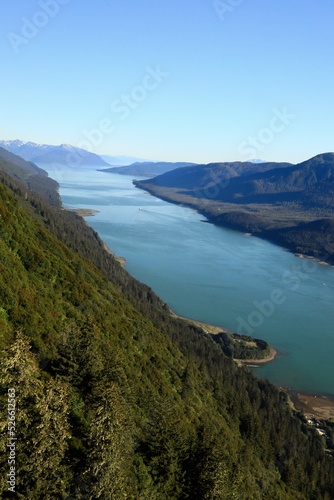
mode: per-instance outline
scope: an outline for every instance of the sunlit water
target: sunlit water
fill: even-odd
[[[189,209],[164,202],[133,186],[131,177],[99,172],[92,168],[69,169],[42,165],[61,185],[60,192],[64,205],[71,208],[88,208],[100,211],[93,217],[87,217],[87,221],[116,254],[125,258],[127,270],[134,276],[148,285],[180,315],[221,326],[231,330],[265,339],[279,351],[278,359],[256,369],[256,373],[279,385],[302,391],[322,393],[334,395],[334,268],[316,263],[308,259],[301,259],[281,248],[260,239],[203,222],[204,217]]]

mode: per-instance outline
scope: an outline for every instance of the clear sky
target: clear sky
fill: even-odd
[[[268,160],[298,162],[322,152],[334,151],[334,0],[93,0],[12,0],[2,4],[0,22],[1,78],[0,82],[1,122],[0,139],[19,139],[41,143],[82,145],[99,154],[130,155],[157,160],[205,162],[239,160],[244,161],[251,157]]]

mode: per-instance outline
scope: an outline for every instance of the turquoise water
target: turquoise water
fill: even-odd
[[[134,187],[131,177],[104,173],[87,168],[67,170],[63,167],[42,166],[61,184],[60,192],[64,205],[73,208],[91,208],[101,212],[85,219],[116,254],[125,258],[127,270],[134,276],[148,285],[180,315],[217,325],[242,333],[265,339],[279,351],[279,357],[274,361],[256,369],[257,375],[267,378],[273,382],[296,390],[334,395],[334,268],[316,263],[308,259],[301,259],[279,247],[257,238],[203,222],[203,217],[190,209],[164,202]]]

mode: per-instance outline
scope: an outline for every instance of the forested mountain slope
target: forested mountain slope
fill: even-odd
[[[210,198],[206,191],[216,186],[216,191],[214,199],[237,204],[257,203],[298,202],[302,204],[318,206],[327,205],[333,206],[334,200],[334,153],[325,153],[297,165],[293,165],[285,163],[269,163],[255,164],[244,162],[210,164],[202,166],[193,166],[168,172],[151,180],[143,181],[149,185],[171,188],[178,188],[180,193],[200,198]]]
[[[238,172],[233,164],[210,164],[200,168],[188,167],[164,174],[155,178],[142,181],[134,181],[135,185],[165,200],[186,205],[196,209],[206,216],[210,221],[220,225],[251,233],[275,242],[295,252],[309,255],[334,264],[334,235],[332,231],[323,233],[325,220],[328,228],[332,227],[334,220],[334,153],[324,153],[297,165],[273,163],[256,165],[261,171],[249,170],[249,163],[237,163]]]
[[[148,288],[131,277],[105,249],[97,234],[78,216],[51,205],[28,189],[25,183],[13,178],[8,171],[0,171],[0,336],[1,356],[0,370],[1,408],[1,476],[0,489],[2,498],[11,498],[6,477],[8,469],[7,430],[8,389],[14,388],[16,396],[16,489],[18,498],[31,499],[245,499],[331,499],[334,495],[334,459],[325,453],[323,443],[316,433],[293,415],[284,394],[266,382],[258,380],[245,369],[237,367],[203,331],[171,317],[168,307]]]
[[[0,170],[7,173],[13,178],[18,180],[31,191],[36,193],[51,204],[60,207],[61,205],[61,201],[57,190],[58,186],[57,182],[48,177],[48,173],[30,161],[27,161],[1,147],[0,148]]]

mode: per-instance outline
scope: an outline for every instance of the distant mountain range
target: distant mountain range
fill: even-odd
[[[126,175],[130,175],[148,177],[153,177],[179,168],[183,168],[189,166],[195,166],[195,163],[183,162],[136,162],[126,166],[112,168],[103,170],[104,172],[109,173],[116,173]]]
[[[219,163],[194,166],[172,171],[145,181],[135,181],[135,185],[165,200],[190,206],[205,215],[211,222],[255,234],[278,243],[296,252],[315,256],[334,263],[334,153],[324,153],[296,165],[285,163]]]
[[[0,146],[17,155],[29,161],[40,164],[51,164],[55,163],[65,165],[69,165],[74,167],[82,165],[83,166],[108,166],[109,164],[99,156],[83,149],[64,144],[58,146],[42,144],[38,144],[31,142],[25,142],[18,140],[11,141],[0,141]]]

